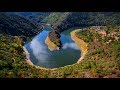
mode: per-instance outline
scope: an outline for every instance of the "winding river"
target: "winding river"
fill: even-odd
[[[35,65],[47,68],[55,68],[62,67],[64,66],[73,64],[77,62],[80,57],[81,52],[79,48],[71,38],[71,37],[68,33],[67,35],[63,33],[65,33],[64,31],[61,35],[61,38],[60,38],[63,44],[63,46],[61,50],[50,51],[45,43],[45,40],[49,32],[48,30],[44,30],[41,32],[32,39],[33,40],[28,43],[24,45],[29,53],[30,57],[30,59],[34,65]]]

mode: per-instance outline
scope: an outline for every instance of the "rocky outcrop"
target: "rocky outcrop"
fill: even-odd
[[[60,50],[62,46],[62,44],[60,38],[61,37],[59,33],[56,31],[54,30],[50,32],[47,37],[45,41],[45,42],[50,50],[52,51],[55,50]]]
[[[47,45],[49,50],[51,51],[55,50],[59,50],[60,48],[50,40],[48,36],[47,37],[45,41],[46,46]]]

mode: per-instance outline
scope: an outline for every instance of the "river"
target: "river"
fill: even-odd
[[[67,34],[63,34],[66,32],[61,33],[61,38],[60,38],[62,42],[63,46],[61,50],[50,51],[45,43],[45,40],[49,32],[48,30],[44,30],[41,32],[32,39],[32,41],[29,41],[31,42],[25,44],[24,46],[25,46],[30,55],[30,59],[34,65],[35,65],[47,68],[55,68],[62,67],[64,66],[73,64],[77,62],[80,57],[81,52],[79,48],[71,38],[69,34],[65,35]]]

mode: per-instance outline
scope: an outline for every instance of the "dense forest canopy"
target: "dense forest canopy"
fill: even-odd
[[[54,13],[54,17],[56,15],[57,15],[55,18],[53,17],[53,19],[58,18],[56,20],[58,21],[57,24],[55,22],[53,25],[56,30],[57,27],[57,30],[61,32],[67,29],[74,27],[80,27],[95,26],[99,26],[114,25],[120,25],[120,13],[118,12],[68,12],[70,13],[66,12],[61,15],[59,15],[61,17],[57,18],[58,15],[58,14],[55,14]],[[51,20],[52,18],[48,20],[50,22],[50,21],[54,21],[55,20]],[[51,14],[47,17],[52,17],[53,15],[53,14],[51,16]],[[62,20],[58,20],[60,19],[62,18]],[[54,22],[51,22],[52,23]]]
[[[39,27],[37,24],[30,21],[23,17],[17,15],[11,14],[0,14],[0,34],[6,34],[16,36],[24,36],[31,37],[36,35],[42,28],[43,27],[39,25]]]

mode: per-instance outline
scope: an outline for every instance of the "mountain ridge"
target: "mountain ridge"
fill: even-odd
[[[6,34],[16,36],[23,36],[30,37],[35,36],[40,30],[41,32],[42,26],[39,25],[39,27],[37,24],[33,23],[32,22],[28,20],[23,17],[21,17],[17,15],[2,14],[0,14],[0,34]]]

